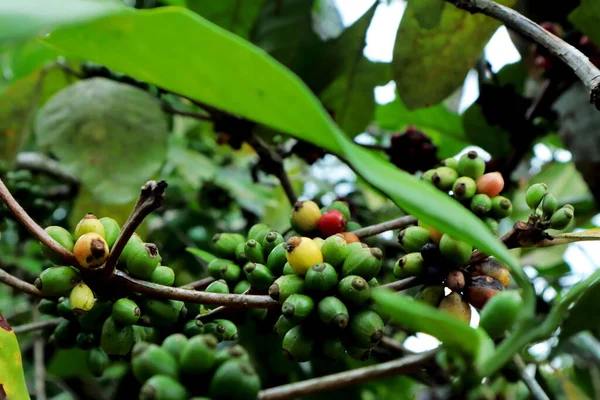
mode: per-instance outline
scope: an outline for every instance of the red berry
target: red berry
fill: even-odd
[[[345,229],[347,221],[342,212],[336,209],[332,209],[324,213],[320,218],[318,222],[318,226],[320,231],[327,237],[338,233],[342,233]]]

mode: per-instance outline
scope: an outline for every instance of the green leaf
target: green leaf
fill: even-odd
[[[47,0],[43,1],[35,0],[21,0],[17,1],[0,1],[0,25],[2,29],[0,33],[0,43],[10,40],[23,39],[36,35],[43,34],[58,25],[65,26],[89,21],[102,16],[113,14],[117,12],[126,12],[130,9],[116,3],[87,0]]]
[[[120,204],[129,202],[137,198],[141,186],[158,171],[166,157],[167,121],[161,109],[159,101],[148,93],[132,86],[101,78],[92,78],[72,85],[55,95],[40,111],[36,119],[35,128],[38,144],[51,150],[65,166],[78,174],[82,182],[96,197],[98,201],[110,204]]]
[[[72,348],[70,349],[61,349],[53,354],[52,358],[49,360],[47,368],[48,373],[58,378],[64,379],[77,377],[78,378],[87,378],[93,376],[87,365],[87,352],[78,348]]]
[[[417,18],[418,2],[410,1],[406,8],[396,38],[392,66],[398,92],[408,108],[412,109],[435,105],[447,97],[462,84],[468,71],[480,57],[487,42],[501,23],[481,14],[472,14],[452,6],[445,6],[439,24],[434,28],[422,27]],[[515,0],[505,0],[499,2],[510,7]]]
[[[333,113],[335,121],[351,138],[364,131],[368,124],[372,119],[375,106],[374,90],[375,86],[383,85],[391,81],[391,72],[389,64],[370,62],[363,54],[366,34],[378,4],[376,3],[357,21],[338,38],[329,43],[328,47],[338,54],[332,55],[335,59],[335,68],[339,69],[338,76],[320,95],[323,103]]]
[[[381,128],[391,131],[401,131],[409,125],[413,125],[426,132],[431,139],[439,148],[438,157],[443,158],[453,156],[470,144],[466,139],[462,124],[461,117],[447,109],[445,105],[441,104],[431,107],[412,110],[407,109],[401,99],[397,97],[394,101],[381,105],[377,106],[375,117],[377,123]]]
[[[419,23],[421,27],[429,29],[435,28],[440,22],[444,8],[445,4],[446,4],[444,0],[413,0],[414,8],[415,17]]]
[[[422,219],[426,223],[461,240],[467,241],[513,267],[513,272],[522,282],[526,279],[508,250],[494,237],[484,223],[456,201],[415,177],[397,169],[371,152],[352,143],[334,123],[316,98],[299,79],[259,49],[187,10],[174,8],[160,8],[155,10],[116,15],[79,26],[60,30],[53,33],[48,40],[61,49],[79,57],[87,58],[121,72],[227,111],[283,131],[321,147],[347,160],[354,170],[376,188],[388,196],[406,211]],[[217,177],[218,184],[230,183],[230,176]],[[177,74],[173,73],[173,65],[184,65]],[[244,64],[245,69],[239,69],[240,61]],[[178,39],[182,36],[188,39],[184,42]],[[238,196],[238,201],[247,199]]]
[[[581,0],[580,5],[573,11],[571,13],[568,18],[571,23],[580,31],[585,35],[587,35],[596,45],[600,44],[600,3],[595,0]]]
[[[222,0],[218,1],[208,0],[188,0],[188,8],[196,12],[212,22],[243,38],[248,38],[251,30],[266,0]]]
[[[210,253],[200,249],[187,247],[186,250],[188,252],[204,260],[208,263],[217,258],[217,257]]]
[[[217,167],[213,163],[208,157],[199,152],[191,150],[187,148],[185,140],[179,137],[171,136],[169,142],[167,157],[168,161],[173,163],[176,169],[193,188],[199,189],[203,181],[212,179],[215,175]]]
[[[416,301],[411,297],[386,290],[379,289],[374,291],[372,295],[375,301],[381,308],[384,314],[389,314],[393,321],[412,331],[427,333],[437,338],[447,346],[458,349],[472,356],[476,362],[490,356],[495,346],[483,329],[470,327],[467,323],[458,320],[449,314],[423,303]]]
[[[590,330],[597,335],[600,334],[600,320],[589,316],[600,315],[600,302],[597,301],[600,296],[600,280],[593,285],[589,287],[571,309],[561,326],[560,336],[561,340],[565,339],[583,330]]]
[[[567,246],[554,246],[549,248],[525,249],[521,258],[521,265],[525,266],[530,265],[536,269],[540,275],[550,278],[558,278],[570,272],[570,266],[564,261],[563,257],[566,250]]]
[[[19,45],[8,46],[4,48],[0,47],[0,54],[2,54],[0,61],[3,79],[0,83],[0,89],[35,72],[41,67],[56,59],[60,54],[56,49],[37,39],[33,39],[19,44]]]

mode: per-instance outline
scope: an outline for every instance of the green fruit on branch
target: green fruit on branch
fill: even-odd
[[[218,258],[213,260],[209,263],[208,268],[209,273],[213,278],[218,279],[222,279],[226,281],[232,283],[239,281],[241,274],[241,269],[239,266],[228,260]]]
[[[323,262],[323,256],[317,244],[311,238],[294,236],[287,240],[285,247],[286,251],[286,257],[288,262],[298,275],[304,276],[307,270],[313,265]]]
[[[123,325],[133,325],[137,323],[141,315],[141,311],[137,304],[134,301],[127,298],[121,298],[114,303],[112,307],[112,316],[115,321]]]
[[[347,242],[341,234],[331,236],[326,239],[321,247],[321,250],[324,262],[331,264],[334,267],[339,269],[342,265],[344,261],[349,253],[347,246]]]
[[[272,230],[268,225],[262,224],[254,224],[250,229],[247,236],[247,240],[254,240],[259,243],[263,243],[262,242],[268,233]]]
[[[258,241],[251,239],[246,242],[244,250],[247,259],[252,262],[257,263],[264,264],[265,260],[263,251],[262,247]]]
[[[84,283],[82,282],[72,288],[69,298],[69,304],[73,312],[76,316],[81,315],[91,310],[94,304],[95,300],[93,291]]]
[[[471,210],[474,213],[479,216],[482,216],[486,214],[491,211],[492,207],[492,201],[490,197],[485,194],[476,194],[471,200],[470,206]]]
[[[248,290],[249,290],[251,285],[249,281],[245,280],[241,280],[243,281],[239,281],[234,288],[233,291],[234,294],[243,294]]]
[[[552,229],[561,230],[566,228],[570,223],[573,219],[575,213],[569,208],[564,206],[553,213],[550,219],[550,226]]]
[[[82,315],[78,315],[78,321],[80,325],[84,330],[88,331],[92,331],[96,332],[101,330],[103,322],[111,313],[113,307],[113,303],[111,301],[96,299],[93,306],[89,311]]]
[[[187,310],[183,302],[176,300],[152,298],[146,298],[142,297],[139,304],[144,313],[150,317],[151,321],[154,326],[165,327],[171,326],[177,322],[184,319],[187,313]]]
[[[181,357],[179,361],[179,367],[182,374],[192,376],[201,376],[211,370],[215,364],[216,360],[216,353],[218,342],[216,338],[213,335],[203,334],[201,335],[197,335],[189,339],[181,354]]]
[[[433,175],[436,171],[436,169],[429,169],[422,174],[421,179],[427,182],[428,182],[432,183],[432,179]]]
[[[346,202],[337,200],[337,201],[332,202],[328,207],[326,207],[324,211],[335,210],[337,210],[341,212],[344,216],[348,222],[351,218],[351,213],[348,205]]]
[[[53,333],[54,340],[57,347],[62,348],[70,348],[74,346],[76,342],[76,338],[79,332],[79,327],[76,321],[68,320],[63,320],[56,327]]]
[[[218,280],[213,282],[204,290],[207,292],[213,293],[228,294],[229,292],[229,288],[225,280]],[[205,305],[204,307],[209,310],[213,309],[217,307],[216,305]]]
[[[271,271],[274,275],[278,276],[283,274],[283,269],[287,261],[285,243],[281,243],[274,248],[269,254],[267,258],[267,266]]]
[[[210,397],[215,400],[256,400],[261,387],[260,379],[251,364],[247,361],[234,359],[227,361],[218,367],[214,374],[210,383],[208,392]]]
[[[312,355],[314,346],[314,340],[308,336],[300,324],[290,329],[285,335],[282,343],[283,355],[290,359],[299,362],[309,361]]]
[[[292,294],[286,299],[282,305],[281,311],[284,316],[289,319],[299,322],[307,318],[312,312],[314,308],[314,302],[312,298],[308,296],[301,294]]]
[[[473,179],[469,177],[464,176],[458,178],[454,183],[452,187],[453,196],[460,201],[466,200],[472,198],[476,193],[477,187],[476,183]]]
[[[498,280],[502,283],[505,288],[509,285],[511,279],[511,275],[509,269],[505,265],[501,263],[497,260],[493,258],[488,258],[481,262],[471,265],[469,270],[472,277],[483,275],[489,276]]]
[[[296,275],[283,275],[276,280],[269,288],[268,293],[271,298],[282,303],[292,294],[303,294],[304,292],[305,283],[303,279]]]
[[[297,275],[296,272],[289,263],[286,262],[283,269],[283,275]]]
[[[346,347],[346,352],[347,350],[348,355],[354,359],[361,361],[365,361],[369,359],[372,351],[370,348],[364,348],[357,346],[351,345]]]
[[[393,273],[396,278],[401,279],[413,276],[418,276],[423,274],[424,270],[424,262],[422,256],[420,252],[416,252],[412,253],[409,253],[405,255],[400,259],[396,262],[393,268]]]
[[[440,164],[441,165],[445,167],[448,167],[456,170],[458,167],[458,160],[454,158],[450,157],[441,161]]]
[[[518,317],[523,305],[523,301],[519,293],[513,290],[509,290],[498,293],[487,302],[480,313],[480,321],[479,326],[485,330],[492,339],[497,339],[503,336],[505,332],[511,329]]]
[[[187,310],[187,317],[192,318],[199,314],[203,309],[202,305],[198,303],[189,302],[185,302],[185,306]],[[181,289],[193,291],[195,291],[195,288],[189,285],[186,285],[181,287]]]
[[[347,246],[348,254],[351,252],[355,251],[362,248],[368,248],[370,247],[366,244],[361,242],[348,242],[347,240]]]
[[[511,215],[513,210],[512,202],[505,197],[501,196],[496,196],[492,198],[492,213],[495,218],[500,219],[507,217]]]
[[[41,272],[40,276],[36,279],[34,283],[37,289],[41,291],[46,296],[62,296],[68,294],[71,289],[81,281],[80,275],[78,270],[69,266],[53,266]]]
[[[477,180],[484,174],[486,166],[485,162],[482,158],[478,156],[477,152],[473,151],[469,151],[461,156],[458,161],[457,171],[460,176],[466,176],[471,178]]]
[[[401,246],[406,253],[419,252],[423,246],[429,242],[431,238],[429,230],[418,226],[413,226],[405,229],[401,231],[398,237],[398,241]]]
[[[156,268],[162,260],[162,258],[159,254],[158,248],[152,243],[145,243],[143,246],[133,250],[127,257],[127,269],[132,276],[143,279],[149,279]]]
[[[88,368],[94,376],[98,377],[102,376],[104,372],[109,365],[110,364],[110,360],[108,356],[102,349],[98,347],[94,347],[89,350],[87,354],[86,363]]]
[[[264,265],[250,262],[244,268],[245,273],[248,280],[254,288],[261,290],[267,289],[272,285],[274,281],[274,277],[271,271]]]
[[[360,276],[366,280],[369,280],[375,277],[379,272],[381,268],[383,255],[381,250],[377,248],[370,248],[366,249],[361,249],[351,252],[344,261],[341,272],[341,276],[355,275]]]
[[[434,307],[437,307],[444,296],[444,286],[438,285],[434,285],[430,286],[423,286],[415,296],[415,300],[428,304]]]
[[[176,359],[165,349],[155,344],[146,345],[141,352],[135,348],[132,352],[131,367],[134,375],[138,382],[143,383],[155,375],[165,375],[176,379],[178,375],[178,364]]]
[[[356,345],[360,347],[369,348],[377,344],[383,336],[384,323],[381,317],[375,312],[371,310],[364,310],[353,315],[350,320],[348,327],[352,336],[353,342]]]
[[[94,333],[88,332],[79,332],[76,337],[76,345],[81,349],[85,350],[90,349],[96,346],[97,346],[98,339]]]
[[[344,356],[346,354],[346,350],[340,338],[333,338],[329,338],[323,341],[322,346],[322,351],[324,355],[333,360],[341,360]]]
[[[70,252],[72,252],[74,247],[74,240],[70,232],[63,228],[59,226],[48,226],[44,231],[63,247]],[[62,263],[62,258],[57,254],[41,243],[41,248],[44,255],[54,263],[58,264]]]
[[[215,252],[219,257],[223,257],[231,260],[235,259],[236,255],[236,250],[240,244],[247,242],[243,235],[232,233],[219,233],[214,235],[212,239]]]
[[[532,210],[536,210],[541,203],[544,197],[547,193],[547,188],[546,184],[542,183],[537,183],[530,186],[526,192],[526,203]]]
[[[357,307],[361,307],[367,304],[370,299],[370,288],[366,280],[362,277],[350,275],[341,280],[338,285],[338,294],[340,298],[345,303]]]
[[[186,345],[187,345],[188,339],[184,334],[179,333],[175,333],[166,337],[162,342],[161,347],[165,350],[177,361],[179,360],[182,352]]]
[[[38,310],[41,314],[50,315],[58,315],[57,310],[57,302],[55,301],[50,300],[46,299],[42,299],[38,304],[37,308]]]
[[[70,303],[68,298],[61,297],[58,302],[57,307],[57,311],[58,315],[66,319],[73,320],[77,319],[76,318],[71,308]]]
[[[297,325],[295,321],[287,318],[283,315],[281,315],[274,326],[274,330],[281,339],[283,339],[287,332],[295,326]]]
[[[471,319],[471,309],[468,302],[464,301],[460,293],[452,292],[442,299],[439,305],[439,309],[449,313],[457,319],[465,322],[469,323]]]
[[[448,167],[438,167],[435,171],[431,177],[432,183],[438,188],[443,191],[447,191],[451,190],[455,182],[459,176],[456,170]]]
[[[151,274],[150,281],[161,285],[168,286],[172,286],[175,281],[175,274],[173,270],[167,266],[163,266],[159,265],[155,269]],[[238,269],[239,271],[239,266]]]
[[[558,202],[556,198],[553,194],[549,193],[547,193],[544,197],[542,201],[542,207],[543,215],[547,217],[548,217],[552,216],[557,209],[558,207]]]
[[[485,217],[483,221],[488,227],[491,231],[491,232],[495,234],[498,232],[499,224],[497,220],[491,217]]]
[[[186,388],[182,385],[174,378],[163,375],[154,376],[144,383],[140,390],[139,400],[185,400],[189,397]]]
[[[478,310],[481,310],[492,297],[505,289],[502,283],[498,280],[489,276],[483,275],[472,278],[471,280],[466,286],[464,292],[469,303]]]
[[[104,217],[99,219],[99,220],[102,225],[104,229],[104,238],[107,244],[110,249],[116,241],[120,233],[120,227],[116,220],[109,217]]]
[[[247,351],[240,345],[236,344],[221,349],[216,352],[215,361],[215,367],[217,368],[224,363],[230,360],[247,361],[251,361]]]
[[[337,298],[329,295],[320,301],[317,308],[318,310],[319,319],[326,325],[342,329],[346,327],[349,321],[349,313],[347,308],[343,302]]]
[[[213,334],[220,341],[228,341],[237,340],[238,336],[237,327],[234,323],[228,320],[224,319],[216,319],[211,322],[204,325],[204,333],[209,334]]]
[[[269,231],[261,244],[264,252],[264,257],[268,257],[274,248],[281,244],[285,241],[282,235],[275,231]]]
[[[135,233],[129,238],[127,243],[119,256],[119,263],[126,264],[128,256],[132,253],[141,248],[144,247],[144,243],[142,239]]]
[[[468,243],[457,240],[446,234],[444,234],[440,242],[439,249],[443,256],[447,259],[451,261],[456,265],[460,266],[466,264],[469,260],[471,256],[472,250],[472,246]]]
[[[121,356],[129,353],[133,345],[134,334],[132,326],[128,325],[119,325],[112,317],[108,317],[103,323],[100,342],[101,347],[107,355],[117,355]]]
[[[242,265],[248,261],[245,254],[244,249],[245,251],[245,242],[246,244],[245,240],[244,242],[239,244],[236,248],[235,253],[235,260],[236,260]]]
[[[319,220],[322,214],[320,209],[316,203],[312,201],[297,201],[293,207],[291,221],[296,231],[302,234],[310,232],[317,229]]]
[[[90,232],[82,235],[76,242],[73,249],[75,257],[82,268],[93,270],[103,265],[108,258],[109,254],[109,249],[107,244],[103,237],[96,233]]]
[[[200,320],[196,318],[191,320],[190,320],[185,323],[182,331],[184,335],[188,338],[194,337],[194,336],[205,333],[204,328],[204,323]]]
[[[76,241],[82,236],[87,233],[95,233],[99,235],[104,239],[105,237],[105,232],[103,224],[98,219],[93,213],[89,213],[81,220],[80,220],[75,229],[73,237]]]
[[[333,290],[337,287],[338,277],[336,270],[332,265],[325,262],[313,265],[307,272],[305,276],[305,288],[307,292],[324,294],[322,293],[327,293]]]

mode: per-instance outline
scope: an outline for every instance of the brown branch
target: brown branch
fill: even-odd
[[[45,378],[46,374],[44,358],[44,353],[45,341],[41,334],[38,333],[34,341],[33,349],[34,357],[35,392],[36,396],[36,400],[47,400],[46,391]],[[35,322],[39,322],[40,313],[36,308],[32,312]]]
[[[268,296],[264,295],[247,295],[225,294],[198,291],[194,291],[161,285],[132,278],[120,270],[116,270],[109,281],[133,292],[149,295],[156,297],[183,301],[188,302],[215,305],[220,305],[238,308],[276,308],[281,307],[279,303]]]
[[[2,269],[0,269],[0,282],[12,287],[20,291],[36,297],[45,297],[42,292],[33,285],[18,278],[10,274]]]
[[[413,225],[417,223],[417,218],[408,215],[406,216],[400,217],[392,220],[358,229],[351,232],[357,235],[361,239],[369,237],[388,231],[393,230],[402,229],[410,225]]]
[[[66,264],[79,267],[79,265],[74,255],[63,247],[40,227],[27,213],[14,198],[2,180],[0,178],[0,200],[2,200],[17,219],[33,236],[57,254],[64,260]]]
[[[528,37],[544,47],[570,67],[577,76],[590,91],[590,101],[600,110],[600,70],[590,62],[588,58],[581,52],[577,49],[551,33],[518,12],[508,7],[499,4],[491,0],[445,0],[453,4],[457,7],[473,13],[481,13],[489,16],[503,23],[508,27]]]
[[[55,327],[60,324],[63,320],[63,318],[53,318],[55,319],[46,320],[17,326],[13,327],[15,334],[21,334],[31,332],[38,330],[41,330],[52,327]]]
[[[534,377],[530,375],[526,370],[526,366],[522,358],[518,354],[513,357],[514,363],[517,369],[522,380],[528,388],[533,399],[538,400],[550,400],[550,399],[539,384]]]
[[[190,283],[182,286],[189,286],[197,290],[201,290],[204,289],[213,282],[216,280],[212,277],[207,277]]]
[[[25,169],[38,172],[41,172],[73,185],[78,185],[80,182],[77,176],[76,176],[66,169],[57,161],[43,154],[34,152],[22,152],[17,155],[15,162],[15,167],[18,169]]]
[[[290,399],[345,387],[374,380],[380,378],[393,375],[405,374],[419,370],[435,356],[437,350],[427,352],[408,356],[395,360],[380,364],[351,370],[318,378],[307,380],[263,390],[259,393],[258,400],[275,400]]]
[[[400,291],[404,290],[420,285],[424,283],[421,278],[415,276],[392,282],[381,286],[395,291]]]
[[[135,206],[121,230],[119,235],[112,248],[108,259],[103,269],[104,275],[109,276],[114,272],[119,257],[128,241],[138,227],[149,214],[163,205],[166,187],[168,186],[166,181],[162,180],[158,182],[151,180],[146,183],[141,189],[141,193]]]

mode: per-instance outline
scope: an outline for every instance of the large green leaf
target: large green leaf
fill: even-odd
[[[33,39],[13,46],[0,47],[0,67],[2,71],[2,77],[0,80],[0,88],[4,87],[35,72],[42,66],[56,59],[60,54],[56,49],[37,39]]]
[[[352,143],[335,124],[309,89],[293,74],[259,49],[187,10],[164,7],[156,10],[114,15],[75,27],[57,30],[48,40],[66,52],[106,65],[111,68],[230,112],[273,127],[324,148],[348,161],[355,171],[408,212],[420,218],[425,222],[461,240],[469,241],[482,250],[497,257],[514,268],[516,274],[524,278],[516,262],[506,249],[491,233],[484,223],[457,202],[430,185],[402,171],[368,151]],[[186,66],[173,75],[173,67],[177,65]],[[146,42],[141,38],[153,37]],[[187,41],[177,40],[183,36]]]
[[[266,0],[221,0],[217,1],[209,0],[188,0],[188,8],[196,12],[212,22],[244,38],[248,37],[256,19]]]
[[[580,5],[569,15],[569,21],[575,25],[582,33],[588,36],[596,45],[600,44],[600,2],[593,0],[582,0]]]
[[[458,320],[446,312],[436,309],[426,304],[416,301],[412,297],[380,289],[373,292],[373,297],[384,313],[390,316],[395,322],[412,331],[426,333],[436,337],[446,345],[460,350],[470,355],[477,361],[488,357],[494,348],[493,342],[482,328],[472,328],[467,323]]]
[[[595,335],[600,335],[600,320],[592,316],[596,316],[600,314],[600,303],[598,299],[600,295],[600,282],[597,282],[595,285],[587,289],[583,295],[575,304],[571,309],[561,326],[560,336],[562,340],[584,330],[591,330]]]
[[[112,204],[126,203],[137,198],[140,186],[156,173],[166,158],[167,122],[158,100],[142,90],[126,84],[119,83],[103,78],[94,78],[73,84],[55,95],[40,111],[36,119],[35,130],[38,144],[42,147],[50,149],[64,164],[79,176],[83,184],[102,202]]]
[[[467,73],[481,56],[485,45],[500,23],[482,14],[473,14],[448,5],[444,8],[438,25],[432,28],[422,26],[417,15],[419,8],[418,2],[412,1],[406,7],[396,38],[392,65],[398,92],[409,109],[435,105],[443,100],[462,84]],[[515,0],[504,0],[499,3],[511,6]]]

